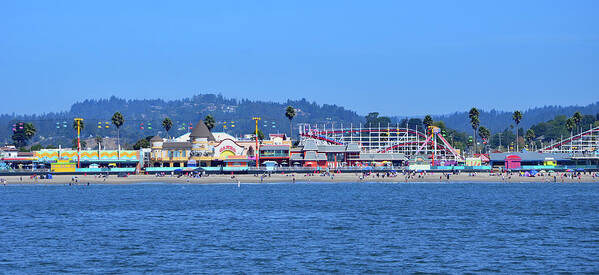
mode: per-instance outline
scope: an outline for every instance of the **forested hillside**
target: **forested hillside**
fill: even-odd
[[[548,121],[559,115],[564,115],[568,117],[572,116],[575,112],[579,112],[585,115],[591,115],[596,116],[599,112],[599,101],[585,106],[547,106],[534,108],[526,110],[521,110],[523,118],[518,127],[526,129],[535,124]],[[512,112],[492,110],[488,111],[484,110],[480,110],[480,125],[489,129],[494,133],[508,129],[514,124],[512,117]],[[446,126],[467,133],[472,132],[468,116],[468,110],[447,115],[433,116],[434,121],[440,120],[444,121]]]
[[[65,112],[35,115],[17,116],[4,114],[0,116],[0,143],[12,143],[11,138],[15,122],[21,121],[33,123],[37,132],[30,143],[36,143],[71,146],[74,133],[72,122],[75,117],[84,118],[85,127],[82,133],[83,137],[116,137],[116,131],[111,122],[112,115],[117,111],[123,114],[125,122],[120,131],[123,143],[131,144],[141,137],[158,134],[165,135],[160,123],[166,117],[170,117],[174,124],[170,132],[171,137],[182,134],[188,131],[189,127],[207,115],[211,115],[215,118],[216,124],[213,131],[223,131],[235,135],[240,135],[254,132],[254,122],[251,117],[258,116],[262,118],[260,128],[265,134],[282,132],[289,133],[289,121],[285,116],[285,108],[290,105],[296,109],[296,115],[293,121],[294,125],[304,122],[319,123],[330,121],[349,123],[357,123],[364,119],[354,112],[335,105],[325,104],[321,105],[304,99],[295,101],[290,100],[284,103],[232,99],[213,94],[202,94],[178,100],[167,101],[159,99],[141,100],[127,100],[115,97],[98,100],[87,100],[73,104],[70,110]]]
[[[17,122],[32,123],[37,131],[28,144],[72,146],[75,133],[72,127],[74,117],[83,117],[85,126],[82,132],[82,137],[116,137],[116,130],[110,119],[115,112],[123,113],[125,122],[120,131],[122,143],[130,145],[141,138],[158,134],[165,136],[165,132],[161,125],[162,119],[169,117],[173,122],[173,126],[169,133],[171,137],[183,134],[199,120],[211,114],[216,122],[213,131],[224,132],[237,136],[253,132],[254,124],[252,117],[257,116],[261,117],[260,128],[265,134],[274,133],[289,133],[289,121],[285,115],[286,106],[293,106],[296,110],[296,115],[293,121],[296,135],[298,123],[320,124],[334,122],[338,125],[353,123],[370,123],[374,125],[392,123],[410,124],[411,128],[422,129],[422,118],[390,117],[380,117],[371,120],[352,111],[339,106],[309,102],[305,99],[283,102],[274,102],[231,99],[216,94],[200,94],[188,98],[167,101],[159,99],[127,100],[116,97],[97,100],[87,100],[73,104],[70,110],[59,113],[36,114],[23,116],[4,114],[0,115],[0,143],[12,144],[13,129],[18,128]],[[582,126],[586,128],[590,118],[599,114],[599,102],[584,106],[546,106],[522,111],[523,118],[518,128],[529,129],[532,125],[538,136],[544,135],[544,139],[555,139],[566,133],[563,116],[548,124],[544,124],[559,115],[572,116],[576,111],[586,115]],[[489,129],[492,135],[502,133],[504,141],[510,140],[513,130],[512,112],[480,110],[480,125]],[[451,136],[456,138],[456,142],[465,142],[467,135],[473,135],[467,112],[457,112],[449,115],[433,116],[433,121],[443,121],[445,127],[453,129]],[[548,130],[559,126],[550,125],[559,125],[560,129]]]

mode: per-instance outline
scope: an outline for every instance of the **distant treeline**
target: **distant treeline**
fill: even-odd
[[[0,115],[0,143],[12,144],[13,124],[20,121],[33,123],[37,131],[30,143],[38,143],[67,146],[71,146],[74,133],[72,126],[74,117],[84,118],[85,127],[82,132],[82,137],[116,137],[116,131],[110,123],[111,116],[116,112],[122,113],[125,119],[125,123],[121,128],[121,137],[124,144],[132,144],[142,137],[159,134],[165,136],[164,130],[161,126],[162,120],[168,116],[174,123],[170,133],[172,137],[187,132],[189,127],[207,115],[212,115],[217,123],[212,131],[229,133],[233,135],[240,135],[254,132],[254,122],[251,117],[258,116],[262,118],[260,128],[265,134],[274,133],[289,133],[289,121],[285,115],[286,106],[294,106],[297,114],[293,120],[296,129],[298,123],[328,123],[332,122],[351,123],[359,123],[364,119],[353,111],[348,110],[340,106],[310,102],[305,99],[297,100],[289,100],[283,103],[275,102],[230,99],[217,94],[201,94],[191,97],[177,100],[143,99],[126,100],[113,96],[107,99],[93,100],[87,100],[73,104],[70,110],[65,112],[30,115]]]
[[[563,115],[568,117],[572,116],[576,111],[588,116],[596,117],[599,112],[599,101],[585,106],[547,106],[534,108],[522,111],[523,119],[519,125],[522,129],[527,129],[536,124],[549,121],[559,115]],[[508,129],[515,124],[512,118],[512,112],[492,110],[488,111],[480,110],[480,118],[481,124],[490,130],[495,133]],[[432,116],[434,120],[443,120],[448,127],[464,132],[471,132],[471,127],[468,118],[468,109],[461,112],[456,112],[452,114]],[[588,127],[588,123],[585,127]]]
[[[365,117],[337,105],[319,104],[302,99],[283,102],[274,102],[230,99],[216,94],[200,94],[192,97],[176,100],[146,99],[125,100],[114,96],[107,99],[87,100],[73,104],[69,111],[36,115],[0,115],[0,143],[12,144],[14,124],[18,122],[31,123],[35,128],[35,133],[27,145],[36,144],[71,147],[75,133],[72,126],[74,117],[83,117],[85,126],[82,132],[82,138],[99,137],[116,137],[116,131],[110,119],[115,112],[121,112],[126,120],[120,130],[122,145],[130,147],[141,139],[155,135],[167,135],[161,125],[164,118],[168,117],[173,121],[170,136],[185,134],[198,121],[211,114],[215,120],[214,132],[225,132],[237,136],[254,132],[253,116],[261,116],[260,129],[264,134],[275,133],[288,133],[290,120],[285,116],[286,106],[294,106],[296,114],[292,122],[296,130],[299,123],[347,125],[351,124],[376,127],[380,125],[397,124],[422,131],[424,127],[424,117],[398,117],[380,116],[377,112],[370,113]],[[579,130],[587,129],[592,125],[597,125],[599,118],[599,102],[584,106],[548,106],[530,109],[522,112],[523,118],[518,126],[520,143],[524,144],[529,129],[534,131],[534,142],[549,142],[571,134],[565,121],[576,112],[582,113]],[[515,142],[515,128],[511,112],[480,110],[480,125],[490,130],[489,145],[494,148]],[[440,116],[432,116],[433,124],[443,129],[446,136],[457,148],[466,149],[473,133],[467,111]]]

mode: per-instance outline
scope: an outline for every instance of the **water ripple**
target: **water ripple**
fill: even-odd
[[[82,187],[56,186],[6,186],[0,190],[0,273],[323,273],[599,273],[599,184],[434,184],[369,184],[357,183],[352,184],[280,184],[246,185],[239,188],[233,185],[186,185],[184,190],[175,185],[158,184],[117,186],[105,185]]]

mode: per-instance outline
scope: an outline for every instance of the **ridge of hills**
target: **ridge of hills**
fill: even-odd
[[[68,111],[26,115],[0,114],[0,143],[11,143],[11,139],[13,124],[18,121],[32,122],[38,130],[31,143],[35,143],[71,146],[73,137],[72,118],[81,117],[85,119],[85,127],[82,132],[82,137],[109,137],[116,136],[116,131],[110,123],[111,115],[117,111],[123,114],[125,122],[120,131],[123,143],[131,144],[141,137],[156,135],[166,136],[160,122],[166,117],[173,119],[173,126],[169,133],[170,137],[186,133],[190,126],[210,114],[215,118],[216,122],[213,132],[227,132],[235,136],[253,132],[254,126],[253,116],[261,116],[260,127],[265,134],[274,133],[289,133],[290,125],[284,114],[286,106],[293,106],[296,110],[296,116],[293,120],[294,134],[297,133],[297,123],[321,124],[334,122],[338,126],[342,123],[346,125],[364,123],[365,118],[354,111],[332,104],[320,104],[303,99],[278,102],[228,98],[214,94],[200,94],[177,100],[147,99],[124,99],[113,96],[106,99],[91,99],[74,103]],[[523,117],[519,127],[526,129],[535,124],[553,119],[557,115],[571,116],[576,111],[590,115],[599,114],[599,101],[585,106],[549,106],[537,107],[522,111]],[[493,132],[503,131],[513,125],[512,112],[493,110],[480,110],[481,126],[485,126]],[[471,133],[467,109],[465,111],[442,115],[433,115],[434,121],[443,120],[447,127],[466,133]],[[396,124],[406,118],[405,116],[392,116],[391,121]]]

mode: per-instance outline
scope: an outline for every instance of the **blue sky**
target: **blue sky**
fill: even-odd
[[[599,100],[599,1],[238,1],[5,1],[0,4],[0,113],[36,113],[65,110],[75,101],[114,95],[127,98],[154,98],[175,99],[199,93],[220,93],[228,97],[281,101],[303,98],[313,101],[341,105],[363,114],[372,111],[393,115],[437,114],[465,110],[473,106],[488,109],[512,110],[547,105],[587,104]]]

